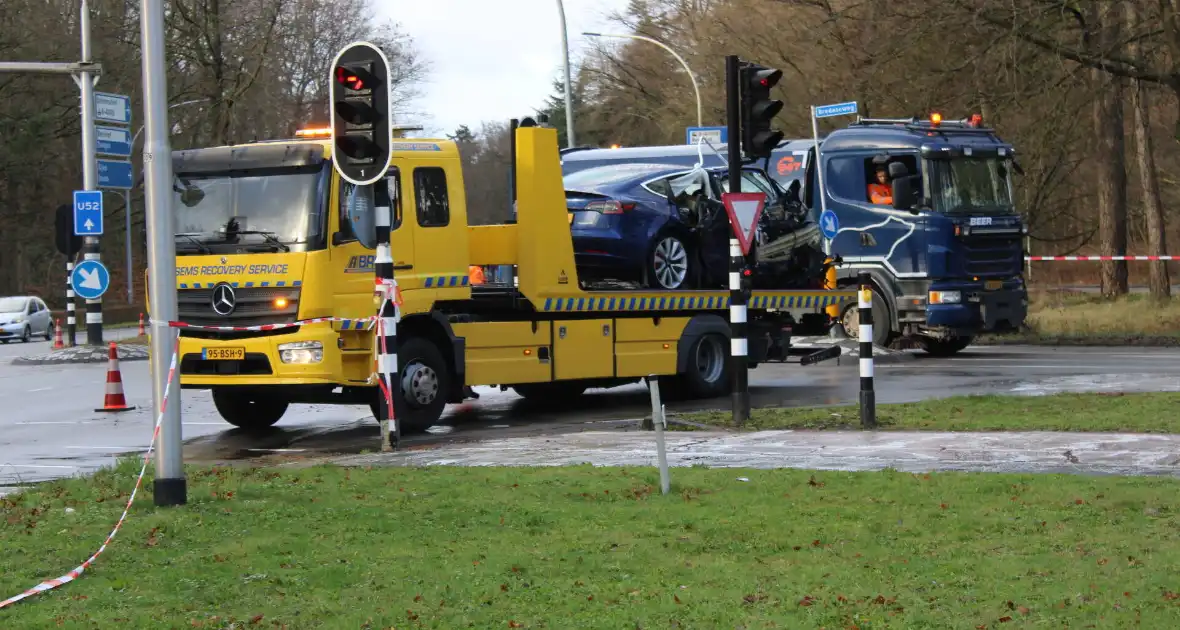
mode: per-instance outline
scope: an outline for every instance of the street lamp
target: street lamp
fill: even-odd
[[[557,0],[562,32],[563,59],[564,65],[564,82],[567,137],[567,148],[572,148],[575,144],[574,114],[572,104],[572,91],[568,35],[565,12],[562,0]]]
[[[697,113],[697,126],[703,126],[702,119],[702,104],[698,85],[695,76],[684,59],[671,48],[665,44],[655,39],[640,35],[628,34],[609,34],[588,32],[584,32],[583,35],[588,37],[603,38],[615,38],[639,40],[654,44],[662,48],[676,58],[686,71],[691,81],[695,92]]]

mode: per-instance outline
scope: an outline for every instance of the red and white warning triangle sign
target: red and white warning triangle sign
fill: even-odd
[[[744,255],[748,254],[755,235],[760,217],[765,205],[766,197],[765,193],[722,193],[722,201],[729,216],[730,223]]]

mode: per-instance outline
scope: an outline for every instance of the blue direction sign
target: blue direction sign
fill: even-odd
[[[856,114],[859,108],[856,101],[819,106],[815,107],[815,118],[821,118]]]
[[[103,197],[101,191],[73,191],[73,212],[74,234],[84,236],[100,236],[103,232]]]
[[[106,267],[96,260],[85,260],[75,266],[71,278],[72,287],[78,297],[87,300],[97,300],[109,289],[110,275]]]
[[[839,230],[839,222],[836,214],[831,210],[825,210],[820,217],[819,225],[821,232],[826,239],[831,240],[835,238]]]
[[[133,186],[133,170],[130,162],[123,160],[114,160],[98,159],[99,186],[103,188],[121,189],[130,190]]]
[[[132,137],[128,128],[100,126],[96,125],[97,153],[117,157],[130,157],[132,153]]]
[[[95,119],[100,122],[113,123],[125,125],[131,125],[131,100],[128,95],[94,92]]]
[[[702,139],[713,144],[725,144],[727,141],[727,127],[723,126],[718,126],[714,127],[690,127],[686,128],[686,144],[693,145],[699,144]]]

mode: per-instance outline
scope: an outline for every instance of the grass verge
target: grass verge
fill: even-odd
[[[1147,295],[1135,294],[1115,299],[1107,299],[1092,293],[1033,291],[1030,295],[1030,304],[1026,332],[1010,335],[980,337],[979,343],[1030,343],[1060,345],[1149,345],[1180,346],[1180,298],[1161,302],[1153,300]]]
[[[189,506],[156,510],[145,499],[107,553],[78,581],[0,612],[0,625],[10,630],[53,626],[245,628],[770,628],[774,627],[961,628],[1093,624],[1097,627],[1174,627],[1180,620],[1180,596],[1174,570],[1180,559],[1174,533],[1180,525],[1180,483],[1172,479],[978,474],[827,473],[676,469],[672,496],[661,497],[654,470],[606,468],[406,468],[350,469],[321,467],[293,470],[215,468],[191,471]],[[0,582],[4,597],[77,565],[102,540],[120,509],[134,465],[88,479],[57,482],[0,501],[6,524],[0,532],[5,566]]]
[[[972,431],[1070,431],[1161,433],[1180,433],[1180,393],[1091,393],[1042,396],[963,396],[912,403],[877,405],[877,417],[881,428],[901,430]],[[856,406],[818,408],[754,408],[745,429],[859,429],[859,412]],[[687,421],[717,426],[729,425],[732,417],[730,411],[705,411],[677,415]]]

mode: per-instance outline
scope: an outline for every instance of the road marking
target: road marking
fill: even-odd
[[[19,425],[48,425],[71,424],[83,424],[96,423],[99,421],[86,420],[81,421],[26,421],[18,422]]]
[[[229,423],[221,422],[184,422],[183,425],[186,426],[225,426]]]
[[[1109,371],[1109,366],[1078,366],[1073,363],[1046,365],[1032,365],[1026,364],[1015,363],[1011,364],[990,364],[985,366],[990,369],[1001,368],[1024,369],[1061,369],[1066,367],[1084,370],[1091,370],[1101,374]],[[905,369],[923,368],[940,369],[944,370],[948,367],[944,364],[936,364],[930,363],[924,364],[904,363],[902,364],[879,364],[875,367],[882,368]],[[972,375],[967,378],[986,375]],[[1074,371],[1069,374],[1078,374]]]
[[[65,449],[86,450],[117,450],[121,451],[144,450],[145,447],[140,446],[134,447],[112,446],[66,446]]]
[[[17,464],[7,463],[0,466],[0,468],[8,467],[29,468],[67,469],[73,469],[77,468],[76,466],[62,465],[44,465],[22,464]]]
[[[53,389],[52,387],[44,387],[46,388],[41,388],[29,390],[30,393],[49,391]]]

